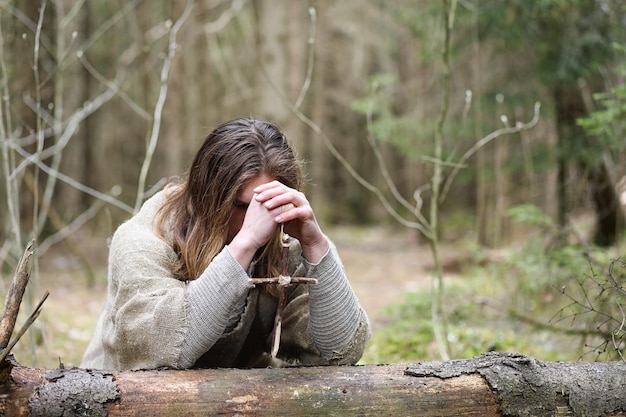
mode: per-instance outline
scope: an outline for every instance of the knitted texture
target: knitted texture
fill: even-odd
[[[154,217],[166,196],[162,191],[145,203],[139,213],[118,228],[110,245],[107,297],[93,337],[83,358],[82,367],[121,370],[165,367],[180,368],[215,366],[268,366],[342,364],[353,364],[361,357],[370,334],[369,322],[348,282],[334,245],[318,264],[311,265],[302,257],[299,243],[294,238],[290,243],[289,269],[292,276],[306,276],[318,279],[318,285],[296,285],[289,288],[288,303],[283,314],[283,331],[278,359],[267,359],[277,302],[273,296],[247,284],[251,270],[244,271],[225,246],[197,280],[188,282],[180,281],[173,276],[171,268],[177,257],[170,244],[155,234],[152,227]]]

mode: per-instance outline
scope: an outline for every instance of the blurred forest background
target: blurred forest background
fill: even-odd
[[[26,242],[36,238],[38,249],[28,307],[46,290],[53,292],[41,318],[20,346],[18,361],[49,366],[51,358],[77,365],[95,323],[106,284],[106,239],[171,177],[183,174],[204,137],[220,123],[241,116],[269,119],[280,125],[299,152],[309,178],[306,191],[323,226],[339,246],[360,298],[382,308],[372,312],[375,332],[364,362],[391,362],[467,356],[490,350],[515,350],[547,359],[620,358],[624,347],[623,231],[626,184],[626,6],[622,0],[361,0],[357,1],[219,0],[1,0],[0,5],[1,116],[0,121],[0,268],[3,296]],[[391,286],[399,296],[385,310],[374,301]]]

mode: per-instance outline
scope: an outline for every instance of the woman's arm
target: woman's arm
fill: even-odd
[[[210,349],[224,333],[226,328],[236,324],[244,308],[247,295],[251,286],[248,280],[248,276],[236,259],[231,254],[228,248],[224,248],[213,260],[199,278],[188,283],[189,319],[189,330],[182,346],[178,367],[187,368],[193,366],[197,359]]]
[[[176,257],[171,247],[164,241],[137,225],[135,221],[129,221],[118,229],[111,243],[109,262],[109,287],[101,327],[102,341],[99,348],[97,342],[86,357],[93,358],[86,365],[94,364],[105,369],[147,369],[161,367],[188,368],[217,341],[233,318],[243,307],[249,289],[248,276],[225,248],[197,280],[187,283],[176,279],[171,272],[171,266]]]
[[[336,364],[355,363],[362,355],[370,335],[370,328],[368,319],[347,279],[344,269],[332,243],[327,253],[315,264],[307,263],[307,276],[318,278],[318,284],[309,286],[309,306],[310,312],[309,325],[311,334],[322,356]]]

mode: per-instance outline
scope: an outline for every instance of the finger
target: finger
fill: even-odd
[[[281,207],[286,207],[284,213],[282,210],[275,218],[276,223],[284,223],[289,222],[295,220],[306,221],[310,219],[314,218],[312,211],[310,206],[297,207],[292,205],[286,205]],[[276,211],[280,211],[282,209],[277,207]]]
[[[277,187],[268,189],[261,193],[257,195],[256,200],[260,202],[270,209],[286,204],[295,200],[294,192],[295,191],[285,187]]]
[[[277,189],[273,189],[267,190],[257,197],[257,201],[261,202],[265,207],[271,210],[290,203],[297,207],[305,205],[308,205],[308,202],[303,194],[292,189],[286,188]]]
[[[285,218],[285,214],[288,213],[294,209],[295,209],[295,205],[294,205],[290,203],[286,203],[288,204],[281,205],[276,207],[276,208],[269,210],[268,211],[274,216],[274,220],[277,221],[278,218],[284,219]],[[286,217],[292,217],[293,213],[291,213]]]
[[[253,192],[258,194],[263,193],[263,192],[273,188],[282,187],[289,188],[280,182],[276,180],[275,180],[268,183],[262,184],[256,187],[253,191]]]
[[[284,213],[293,209],[297,207],[292,203],[288,203],[281,206],[280,205],[281,210],[281,214],[285,214]]]

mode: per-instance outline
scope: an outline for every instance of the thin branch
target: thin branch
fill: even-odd
[[[456,162],[452,162],[451,160],[440,160],[430,156],[426,155],[423,155],[419,157],[422,161],[428,162],[434,164],[432,165],[437,164],[443,167],[446,167],[458,169],[462,169],[467,167],[467,165]]]
[[[316,36],[317,22],[317,15],[315,7],[310,7],[309,10],[310,19],[309,34],[307,41],[308,45],[307,73],[299,95],[294,105],[296,108],[300,108],[308,91],[311,84],[314,66],[315,54],[315,48],[314,48]]]
[[[87,0],[75,0],[71,7],[70,11],[60,20],[59,27],[63,28],[67,27],[74,19],[80,10]]]
[[[23,149],[24,161],[14,169],[11,174],[11,178],[15,178],[18,174],[30,164],[35,162],[35,160],[44,160],[48,158],[53,157],[55,153],[62,152],[78,128],[81,122],[110,100],[115,94],[117,90],[106,90],[94,99],[88,102],[79,110],[72,115],[67,122],[67,125],[58,141],[53,145],[42,151],[39,155],[26,152],[23,148],[16,143],[11,146],[15,149]]]
[[[16,344],[21,338],[38,317],[40,313],[44,303],[49,296],[49,292],[47,290],[46,292],[26,321],[12,339],[10,343],[0,352],[0,362],[2,362],[11,351]]]
[[[127,212],[132,214],[134,212],[132,207],[124,203],[105,194],[85,185],[70,177],[58,171],[52,169],[42,162],[35,159],[31,161],[49,175],[53,175],[58,179],[77,189],[78,190],[94,197],[102,200]],[[33,156],[20,147],[13,146],[23,157],[28,158]]]
[[[584,314],[588,314],[592,313],[593,320],[596,324],[601,317],[605,320],[595,325],[596,329],[612,325],[609,323],[616,323],[618,332],[622,329],[624,318],[623,311],[620,319],[613,316],[613,314],[605,312],[595,307],[594,303],[597,305],[603,305],[603,303],[599,298],[606,289],[604,285],[595,280],[596,275],[594,273],[593,277],[586,277],[582,280],[575,278],[576,283],[582,294],[583,301],[574,297],[566,292],[564,286],[561,292],[564,296],[568,298],[571,302],[558,310],[556,314],[550,320],[550,322],[559,322],[570,318],[572,326],[576,320]],[[592,280],[600,289],[598,296],[592,297],[585,285],[587,280]],[[602,331],[606,340],[610,339],[615,330],[611,330],[610,332]],[[571,310],[571,314],[566,314],[567,309]],[[619,309],[622,311],[621,305],[617,303]]]
[[[446,312],[443,307],[444,288],[443,271],[439,250],[439,208],[443,166],[436,162],[433,167],[433,173],[430,181],[431,185],[430,216],[429,218],[432,232],[430,243],[436,273],[431,279],[433,298],[431,312],[434,335],[442,360],[449,360],[450,344],[448,336]],[[438,161],[442,161],[443,147],[443,134],[444,126],[449,110],[450,82],[451,75],[450,60],[450,47],[456,4],[456,0],[451,0],[451,5],[448,1],[444,1],[443,16],[444,37],[441,54],[443,66],[442,73],[442,86],[443,93],[434,136],[434,158]]]
[[[168,53],[164,60],[160,78],[161,84],[154,113],[152,129],[146,153],[141,169],[138,183],[136,200],[133,212],[137,212],[143,203],[145,192],[145,185],[148,173],[156,147],[158,142],[161,124],[163,108],[167,97],[169,73],[172,61],[178,47],[176,40],[178,32],[186,20],[190,15],[194,5],[194,1],[189,0],[183,12],[171,29],[169,38],[168,49]]]
[[[0,133],[2,137],[0,141],[0,145],[2,157],[2,168],[5,180],[6,204],[8,209],[11,228],[18,247],[21,247],[20,216],[19,203],[17,200],[19,193],[19,187],[17,181],[11,181],[10,176],[11,170],[14,165],[14,159],[12,153],[9,152],[9,132],[12,130],[11,125],[11,114],[9,81],[7,68],[4,51],[5,40],[2,32],[0,29],[0,68],[2,76],[1,80],[0,119]]]
[[[20,10],[16,7],[10,4],[6,4],[9,3],[5,1],[0,4],[0,9],[5,10],[15,17],[18,22],[22,23],[28,30],[29,28],[31,32],[35,33],[37,29],[37,25],[26,15]],[[53,50],[52,42],[44,36],[43,32],[40,41],[45,50],[49,51]]]
[[[0,321],[0,348],[6,348],[9,343],[11,336],[13,332],[25,290],[29,280],[30,276],[29,262],[30,258],[34,252],[34,240],[31,240],[27,246],[19,262],[13,279],[9,291],[7,292],[4,309]]]
[[[267,72],[267,68],[259,56],[259,66],[265,79],[275,92],[280,99],[297,118],[314,132],[322,141],[331,154],[360,185],[375,195],[388,213],[399,223],[405,227],[418,230],[428,238],[430,237],[430,231],[420,223],[406,219],[396,210],[388,199],[380,189],[362,177],[337,149],[323,130],[288,99],[285,95],[275,84]],[[315,48],[314,40],[308,44],[309,48]],[[257,32],[257,38],[261,37]]]
[[[109,89],[116,91],[116,95],[141,117],[146,120],[151,120],[151,115],[138,104],[125,92],[120,88],[121,82],[119,72],[116,75],[116,81],[111,81],[98,72],[96,68],[87,60],[84,53],[78,53],[80,61],[85,69],[98,81]]]
[[[615,279],[614,274],[614,267],[616,262],[620,262],[622,267],[624,266],[624,263],[616,260],[616,261],[611,262],[609,266],[608,274],[607,274],[612,284],[611,288],[618,294],[623,297],[626,297],[626,292],[619,282]]]
[[[216,19],[210,22],[205,23],[203,27],[205,34],[212,34],[217,33],[224,29],[239,13],[241,11],[246,0],[233,0],[230,7],[225,11]]]
[[[110,18],[97,27],[96,31],[92,33],[90,37],[76,48],[80,51],[88,50],[93,44],[109,30],[115,26],[125,16],[141,2],[138,0],[129,0],[123,3],[125,5]],[[61,71],[73,63],[73,60],[63,60],[56,70]],[[75,57],[77,55],[69,55]]]
[[[621,359],[624,360],[624,357],[619,346],[623,344],[624,325],[626,321],[626,316],[624,311],[620,303],[616,303],[620,311],[622,316],[622,320],[617,330],[613,331],[611,337],[613,344],[614,348],[618,353]],[[619,344],[616,340],[616,338],[621,332],[621,336],[619,336]]]
[[[445,200],[453,181],[461,168],[464,166],[468,159],[484,146],[500,136],[517,133],[531,128],[538,124],[541,104],[537,101],[534,106],[534,113],[532,119],[526,123],[520,123],[513,127],[507,127],[495,130],[475,143],[459,160],[456,164],[457,165],[447,179],[441,194],[441,200]]]
[[[374,154],[380,171],[384,179],[394,198],[417,218],[420,223],[424,225],[424,228],[430,230],[430,225],[427,219],[421,214],[421,204],[416,199],[416,205],[410,204],[400,193],[390,175],[379,147],[372,135],[368,134],[367,139]],[[366,113],[366,120],[368,133],[372,131],[372,112],[370,107]]]
[[[40,40],[47,2],[48,1],[44,0],[39,8],[39,16],[36,29],[33,58],[33,70],[35,86],[36,103],[37,107],[41,107],[41,87],[39,73],[39,56]],[[42,119],[37,116],[36,121],[36,130],[38,138],[36,150],[35,154],[39,157],[44,148],[45,140],[42,124]],[[40,229],[40,223],[36,220],[40,210],[39,194],[35,194],[33,197],[33,207],[32,211],[33,219],[33,235],[38,236]],[[35,173],[34,178],[35,188],[38,188],[39,175]]]
[[[381,203],[386,211],[400,224],[408,228],[418,230],[425,235],[427,239],[431,239],[431,231],[418,222],[413,221],[406,219],[395,209],[387,198],[378,187],[372,184],[359,174],[354,168],[341,154],[333,144],[330,139],[321,128],[298,109],[291,105],[285,97],[281,96],[292,112],[306,125],[316,134],[321,138],[325,146],[351,176],[363,187],[374,194]]]
[[[539,330],[546,330],[572,336],[597,336],[603,338],[609,338],[611,334],[604,331],[584,328],[585,329],[578,328],[555,326],[557,325],[550,324],[550,322],[546,323],[533,317],[527,316],[511,308],[507,310],[509,316],[519,321],[530,325]]]
[[[97,199],[88,209],[84,211],[61,229],[55,233],[47,237],[39,246],[39,253],[42,254],[46,252],[51,246],[64,240],[75,233],[90,220],[96,216],[104,204],[104,200]]]

